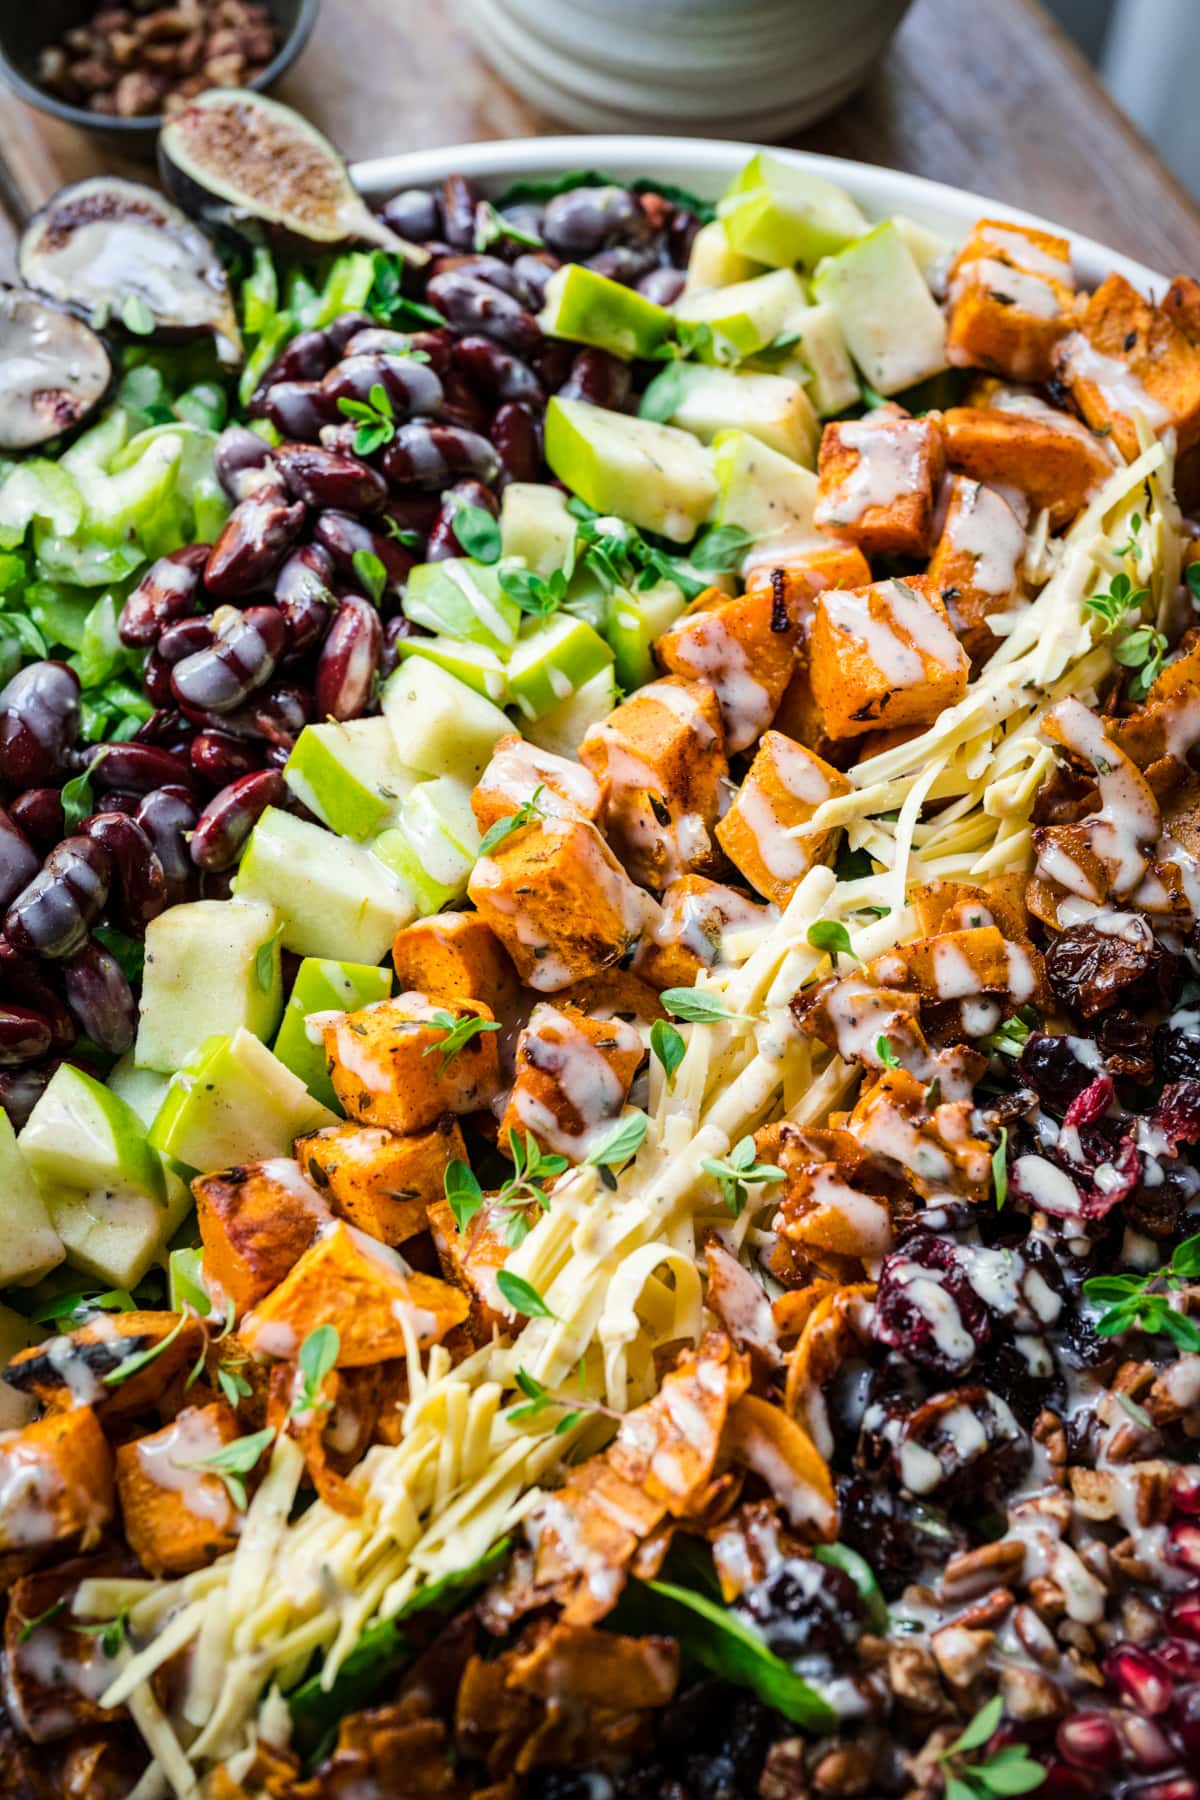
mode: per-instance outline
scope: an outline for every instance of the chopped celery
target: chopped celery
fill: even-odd
[[[220,431],[226,422],[228,411],[226,396],[222,388],[216,382],[199,382],[182,392],[175,403],[175,411],[180,419],[200,428],[213,431]]]
[[[76,665],[82,687],[87,688],[101,686],[115,673],[123,658],[124,650],[117,632],[118,608],[112,591],[103,594],[91,609],[85,619]]]
[[[323,286],[310,305],[300,310],[300,323],[303,329],[321,328],[342,314],[363,309],[373,286],[375,275],[373,254],[364,252],[349,252],[334,258],[328,269]]]
[[[241,284],[241,305],[243,329],[249,335],[257,337],[265,331],[276,313],[279,305],[279,290],[276,270],[270,251],[260,247],[255,249],[251,273]]]
[[[280,312],[273,315],[265,326],[263,332],[247,360],[238,383],[238,399],[241,406],[247,406],[261,378],[291,335],[298,329],[296,321],[289,312]]]
[[[62,465],[43,459],[34,459],[15,468],[0,486],[0,549],[11,550],[21,543],[30,524],[38,521],[55,534],[70,534],[76,530],[83,515],[84,500],[70,472]]]
[[[92,596],[51,581],[37,581],[25,590],[24,601],[29,614],[49,642],[75,652],[81,652],[87,617],[93,604]]]

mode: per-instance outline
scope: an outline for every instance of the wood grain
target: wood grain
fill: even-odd
[[[803,147],[903,169],[1040,212],[1163,270],[1200,270],[1200,211],[1124,117],[1036,0],[917,0],[879,69],[856,97],[793,141]],[[452,0],[326,0],[309,47],[276,92],[303,110],[336,140],[351,160],[404,149],[473,140],[521,138],[563,128],[528,106],[491,71],[465,34]],[[11,216],[28,213],[61,183],[106,169],[143,176],[148,168],[99,139],[41,115],[6,92],[0,94],[0,197]],[[11,255],[11,225],[0,219],[0,263]]]

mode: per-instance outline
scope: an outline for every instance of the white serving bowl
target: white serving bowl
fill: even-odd
[[[517,179],[551,178],[569,169],[592,168],[625,182],[643,178],[682,185],[705,199],[716,200],[734,174],[764,145],[746,142],[633,135],[548,137],[509,142],[495,141],[413,151],[358,163],[351,173],[367,199],[379,203],[401,188],[433,185],[455,171],[479,181],[487,193],[498,194]],[[773,148],[772,153],[846,188],[870,218],[882,218],[899,212],[957,243],[981,216],[999,217],[1069,235],[1076,274],[1086,287],[1098,285],[1109,272],[1118,271],[1145,294],[1161,296],[1169,278],[1071,229],[1069,224],[1050,222],[1011,205],[903,172],[808,152]]]

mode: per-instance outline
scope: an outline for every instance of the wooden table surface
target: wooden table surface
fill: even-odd
[[[918,0],[867,87],[825,120],[793,139],[798,146],[904,169],[1039,212],[1164,271],[1200,273],[1200,210],[1106,95],[1093,73],[1035,0]],[[311,43],[276,92],[325,129],[351,160],[417,147],[473,140],[527,137],[564,128],[527,106],[485,64],[460,24],[455,0],[325,0]],[[143,175],[147,167],[116,154],[109,143],[54,121],[2,89],[0,99],[0,223],[0,273],[10,268],[14,225],[60,184],[105,169]]]

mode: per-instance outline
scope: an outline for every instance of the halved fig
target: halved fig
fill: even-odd
[[[159,136],[159,166],[166,188],[185,210],[202,220],[295,255],[315,255],[365,242],[402,254],[410,264],[425,264],[429,253],[399,237],[371,212],[353,186],[344,160],[326,137],[291,108],[250,90],[212,89],[199,95],[165,125]]]
[[[88,318],[100,315],[140,336],[155,332],[178,339],[212,332],[222,361],[236,367],[243,358],[242,346],[227,277],[214,245],[187,215],[147,185],[116,177],[96,177],[73,183],[59,190],[28,224],[19,243],[18,262],[22,279],[31,287]]]
[[[79,426],[99,408],[110,388],[114,369],[104,341],[88,324],[36,294],[23,289],[0,287],[0,451],[27,451]]]

